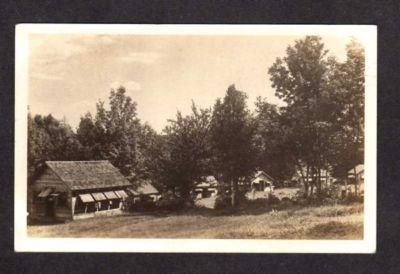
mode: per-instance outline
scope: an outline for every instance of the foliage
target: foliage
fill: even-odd
[[[107,159],[125,175],[132,178],[135,174],[135,169],[137,162],[137,139],[139,134],[140,126],[136,111],[136,104],[130,97],[125,95],[126,91],[124,87],[120,87],[116,91],[112,89],[110,93],[109,102],[110,109],[106,110],[103,102],[97,103],[97,112],[94,119],[90,113],[82,117],[77,132],[78,139],[85,147],[86,159]]]
[[[227,208],[231,206],[231,197],[225,194],[218,194],[216,198],[214,208],[215,209],[220,210],[218,209],[223,209]]]
[[[329,58],[320,37],[314,36],[307,36],[303,39],[297,40],[293,46],[288,46],[285,58],[277,58],[269,72],[272,85],[276,90],[276,95],[288,104],[281,111],[282,121],[281,125],[283,130],[282,138],[286,140],[294,164],[300,172],[304,182],[306,195],[308,194],[309,180],[311,177],[311,188],[317,186],[317,194],[321,195],[322,188],[321,183],[321,170],[328,170],[332,163],[332,157],[340,146],[348,143],[339,136],[344,134],[340,130],[344,112],[353,112],[342,108],[348,102],[351,106],[356,104],[360,110],[363,106],[355,102],[349,103],[350,97],[343,94],[345,83],[349,86],[354,86],[360,77],[348,77],[338,72],[351,65],[357,64],[357,69],[353,68],[349,70],[363,72],[359,61],[348,61],[346,65],[341,65],[333,58]],[[358,94],[363,95],[363,86],[358,84],[360,88]],[[347,56],[354,56],[357,51],[353,50]],[[342,161],[336,157],[335,161]],[[357,95],[355,101],[360,99]]]
[[[193,198],[190,194],[196,184],[201,178],[210,174],[210,157],[209,136],[210,110],[206,109],[198,109],[193,102],[191,115],[182,116],[181,112],[177,112],[175,121],[171,119],[163,131],[163,135],[159,136],[150,131],[146,133],[140,142],[143,152],[143,164],[149,177],[160,184],[162,189],[166,190],[170,189],[177,190],[180,196],[188,202],[193,204]]]
[[[41,170],[45,161],[52,160],[56,161],[69,160],[78,160],[82,159],[81,149],[82,147],[70,126],[64,121],[60,121],[56,119],[50,114],[46,116],[36,115],[33,119],[30,113],[28,113],[28,182],[32,181],[38,174]]]
[[[302,177],[305,196],[309,196],[315,186],[320,198],[329,193],[330,189],[322,190],[321,170],[331,170],[336,177],[345,178],[349,169],[363,162],[365,65],[364,48],[354,40],[346,47],[347,59],[341,63],[333,57],[329,57],[321,38],[317,36],[307,36],[287,47],[285,56],[277,59],[268,71],[276,96],[282,99],[286,105],[279,107],[270,103],[265,99],[257,98],[255,112],[251,113],[247,106],[247,94],[230,85],[223,99],[218,98],[211,109],[199,109],[193,102],[191,114],[185,116],[178,111],[174,120],[169,120],[161,135],[147,124],[141,124],[137,116],[137,104],[127,95],[124,86],[111,91],[107,107],[104,102],[97,102],[95,114],[87,113],[82,116],[76,134],[65,121],[60,121],[51,116],[28,115],[28,164],[29,180],[33,179],[46,160],[108,160],[130,179],[149,179],[161,191],[173,190],[174,196],[191,203],[193,199],[190,194],[196,185],[204,176],[213,175],[221,184],[219,193],[229,193],[231,205],[236,205],[240,198],[238,183],[251,177],[256,169],[262,169],[279,181],[290,180],[295,172]],[[227,198],[220,196],[221,204],[225,203]]]
[[[168,210],[178,210],[183,208],[185,204],[186,201],[182,198],[177,196],[173,193],[169,191],[165,192],[164,192],[161,198],[157,203],[157,206],[160,208]]]
[[[346,46],[347,58],[344,63],[335,63],[332,67],[332,85],[335,89],[336,95],[342,109],[340,118],[337,124],[338,128],[333,142],[335,149],[332,153],[330,163],[332,165],[334,173],[337,177],[344,178],[347,176],[347,172],[358,164],[363,163],[364,147],[364,99],[365,81],[364,77],[365,67],[365,57],[364,48],[357,42],[353,39],[350,44]]]
[[[231,189],[232,205],[235,206],[238,193],[238,183],[239,179],[251,175],[255,169],[256,152],[253,139],[254,135],[254,124],[249,111],[246,105],[246,101],[247,97],[245,93],[236,89],[234,85],[230,85],[223,100],[217,98],[213,111],[211,123],[211,143],[213,151],[213,165],[216,176],[220,181],[231,185]]]
[[[254,119],[256,127],[255,136],[255,144],[257,148],[258,156],[257,162],[258,168],[265,171],[274,178],[277,182],[281,182],[285,180],[289,180],[294,172],[293,165],[291,161],[291,147],[286,142],[285,138],[281,138],[285,135],[285,128],[282,124],[281,114],[278,107],[267,102],[267,100],[260,97],[258,97],[256,103],[256,111]]]

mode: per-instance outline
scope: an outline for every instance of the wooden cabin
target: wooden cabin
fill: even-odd
[[[132,184],[108,161],[46,161],[44,170],[28,189],[28,205],[29,217],[33,219],[59,220],[63,221],[105,215],[121,214],[124,199],[128,197],[126,190]]]
[[[267,191],[272,192],[274,187],[274,179],[264,171],[257,171],[254,176],[254,177],[251,181],[251,188],[255,190],[256,191]]]
[[[138,180],[132,184],[128,189],[128,194],[132,197],[134,202],[138,201],[147,202],[157,202],[160,198],[161,196],[159,191],[153,186],[149,180]]]
[[[197,199],[206,198],[213,197],[211,196],[216,196],[218,192],[218,182],[214,176],[210,175],[211,176],[206,176],[201,182],[197,183],[195,188],[194,191],[193,191]]]
[[[359,164],[354,167],[348,171],[347,176],[347,189],[344,190],[348,193],[354,193],[358,195],[363,195],[364,193],[364,166],[363,164]],[[356,188],[357,190],[358,193],[356,193]]]

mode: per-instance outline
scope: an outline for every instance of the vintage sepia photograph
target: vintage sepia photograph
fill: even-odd
[[[77,25],[23,24],[17,26],[16,51],[15,234],[17,251],[221,252],[346,252],[369,253],[375,251],[376,229],[376,27],[370,26],[196,25]]]

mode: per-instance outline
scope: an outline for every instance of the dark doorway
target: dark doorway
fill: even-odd
[[[50,217],[54,217],[55,215],[55,199],[57,198],[53,197],[49,197],[46,201],[46,216]]]

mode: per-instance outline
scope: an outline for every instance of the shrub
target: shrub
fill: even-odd
[[[149,197],[145,195],[141,195],[138,197],[128,197],[125,203],[124,209],[130,211],[148,211],[155,210],[157,207],[156,203]]]
[[[231,206],[231,197],[229,195],[221,193],[222,194],[218,194],[216,198],[214,208],[217,209],[222,209],[227,208]]]
[[[157,206],[163,209],[172,210],[176,210],[181,209],[185,207],[185,201],[184,199],[173,194],[166,193],[168,194],[164,194],[157,203]]]
[[[358,202],[361,203],[364,201],[364,197],[360,195],[358,196],[354,195],[354,193],[348,193],[342,200],[345,204],[349,204]]]
[[[267,203],[270,205],[278,204],[280,203],[280,199],[276,197],[273,193],[269,193],[268,196]]]
[[[281,203],[285,206],[289,206],[294,204],[294,201],[291,199],[287,197],[283,197],[281,201]]]

